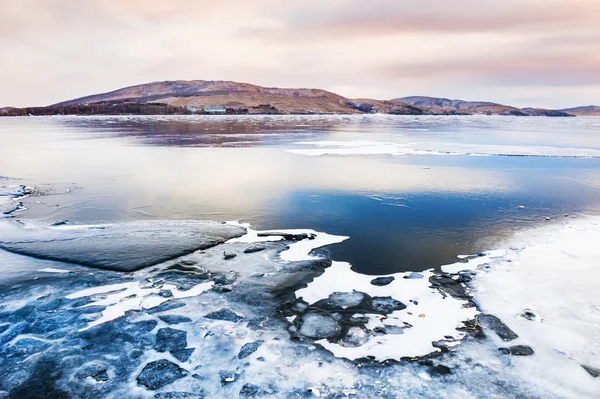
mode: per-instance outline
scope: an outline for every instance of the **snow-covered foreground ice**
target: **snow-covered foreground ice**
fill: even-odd
[[[315,141],[297,142],[296,145],[308,146],[313,148],[290,148],[285,151],[301,155],[316,156],[335,155],[339,156],[360,155],[387,155],[396,156],[419,155],[459,155],[482,156],[519,156],[552,157],[600,158],[600,150],[591,148],[578,148],[535,146],[517,146],[474,144],[422,142],[401,143],[360,140],[353,141]]]
[[[592,244],[600,238],[600,219],[587,218],[520,234],[503,249],[459,257],[461,261],[436,270],[371,277],[353,272],[348,263],[318,258],[312,250],[348,239],[311,230],[254,231],[249,225],[245,236],[128,274],[22,257],[33,264],[29,276],[0,290],[0,397],[83,397],[198,398],[261,397],[288,398],[316,397],[421,398],[595,398],[600,390],[600,381],[582,367],[598,368],[598,299],[593,277],[599,262],[599,249]],[[469,295],[473,293],[485,316],[480,315]],[[534,355],[516,356],[531,347]],[[528,308],[527,318],[515,317]],[[464,321],[478,317],[478,324]],[[505,341],[497,333],[509,335]],[[409,357],[414,361],[395,361]]]

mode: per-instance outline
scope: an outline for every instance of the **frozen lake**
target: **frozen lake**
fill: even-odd
[[[593,398],[600,394],[600,379],[593,376],[600,366],[600,303],[593,283],[599,266],[600,212],[600,118],[538,118],[534,117],[361,115],[357,116],[264,116],[56,117],[0,118],[0,208],[0,278],[0,397],[303,397]],[[42,387],[36,394],[24,388],[33,384]]]

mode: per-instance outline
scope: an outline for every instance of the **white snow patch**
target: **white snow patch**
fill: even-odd
[[[240,237],[229,240],[228,243],[237,242],[247,243],[266,242],[280,241],[284,239],[281,235],[263,236],[258,236],[258,234],[280,233],[289,234],[306,234],[316,236],[312,239],[306,239],[292,243],[288,248],[280,253],[280,258],[284,261],[297,261],[317,259],[318,257],[310,255],[313,250],[325,246],[342,242],[350,238],[346,236],[338,236],[316,231],[311,229],[293,229],[271,230],[260,231],[252,229],[250,225],[236,222],[227,222],[247,228],[247,233]]]
[[[65,274],[66,273],[70,273],[70,271],[68,270],[53,268],[48,267],[48,268],[39,269],[37,270],[38,272],[55,273]]]
[[[129,282],[127,283],[117,284],[95,287],[82,290],[66,296],[67,299],[73,299],[83,297],[91,297],[94,301],[83,306],[106,306],[106,309],[102,311],[102,316],[98,319],[90,323],[84,328],[79,331],[83,331],[95,326],[118,318],[124,316],[126,312],[131,310],[150,309],[158,306],[171,299],[157,295],[162,290],[170,290],[173,298],[186,298],[200,295],[211,288],[213,286],[213,282],[200,283],[186,291],[179,290],[175,285],[166,284],[159,288],[144,287],[138,282]],[[99,299],[94,297],[99,295]],[[105,296],[100,294],[109,294]]]
[[[473,283],[474,295],[484,312],[496,315],[520,336],[518,343],[529,345],[535,349],[535,355],[527,357],[514,357],[515,373],[529,383],[535,383],[544,390],[566,398],[600,397],[600,381],[589,375],[581,366],[583,364],[600,369],[600,295],[598,291],[600,264],[600,217],[589,217],[524,232],[517,234],[510,244],[517,248],[491,264],[487,272],[479,272]],[[543,323],[517,317],[525,308],[543,316]]]

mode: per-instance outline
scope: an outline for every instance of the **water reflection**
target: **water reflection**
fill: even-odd
[[[600,201],[600,159],[590,159],[445,156],[375,157],[307,157],[282,151],[297,140],[355,139],[369,134],[369,140],[396,141],[433,138],[447,142],[521,144],[546,135],[544,143],[558,146],[591,145],[589,119],[570,126],[549,119],[447,118],[322,117],[108,118],[0,118],[0,175],[20,177],[25,182],[49,189],[47,196],[28,199],[30,210],[22,217],[54,221],[67,219],[75,223],[148,219],[245,220],[262,229],[311,228],[352,238],[328,249],[335,259],[349,261],[361,273],[380,274],[408,270],[421,270],[453,261],[456,254],[477,252],[492,246],[494,241],[517,229],[578,212],[597,212]]]

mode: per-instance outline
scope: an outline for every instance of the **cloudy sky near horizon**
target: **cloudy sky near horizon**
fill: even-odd
[[[300,87],[323,88],[351,98],[365,97],[383,99],[412,95],[422,95],[492,101],[519,106],[565,107],[600,103],[600,0],[332,0],[326,1],[238,0],[220,1],[186,0],[0,0],[0,106],[46,105],[68,99],[150,81],[183,79],[230,80],[277,87]]]

